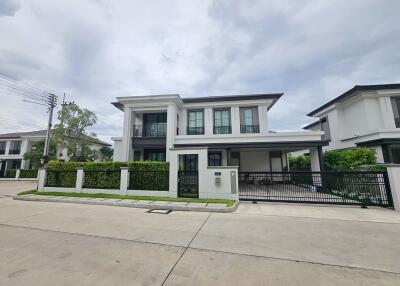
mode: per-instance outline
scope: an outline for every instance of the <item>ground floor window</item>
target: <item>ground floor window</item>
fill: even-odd
[[[8,169],[20,169],[21,165],[21,160],[13,160],[8,164],[10,164]]]
[[[179,155],[179,171],[183,171],[188,172],[198,171],[198,155],[196,154],[187,154],[183,155]]]
[[[164,150],[145,150],[144,153],[144,160],[155,161],[166,161],[166,151]]]
[[[208,165],[211,166],[222,166],[222,156],[221,152],[209,152],[208,157]]]

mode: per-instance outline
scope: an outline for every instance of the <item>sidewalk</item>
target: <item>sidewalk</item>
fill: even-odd
[[[119,199],[101,198],[71,197],[53,196],[29,194],[27,195],[19,195],[12,197],[16,200],[33,201],[46,202],[69,203],[116,206],[122,207],[143,208],[153,210],[155,209],[160,210],[183,211],[215,212],[223,213],[236,211],[238,204],[237,202],[232,206],[228,208],[226,204],[220,203],[206,203],[184,202],[157,201],[141,200]]]

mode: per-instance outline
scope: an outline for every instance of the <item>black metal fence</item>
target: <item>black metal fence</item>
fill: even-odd
[[[239,172],[239,200],[258,201],[297,202],[308,203],[358,205],[369,206],[394,207],[393,205],[388,177],[386,172]]]
[[[198,198],[199,196],[198,183],[198,171],[178,171],[178,197],[193,198]]]
[[[165,191],[169,191],[169,171],[145,171],[129,170],[129,185],[128,189],[133,190],[144,190]]]
[[[45,186],[48,187],[67,187],[74,188],[76,185],[76,170],[68,170],[62,171],[48,170],[46,173],[46,177]]]
[[[118,189],[120,188],[120,184],[121,172],[120,170],[85,170],[84,173],[83,188],[102,189]]]

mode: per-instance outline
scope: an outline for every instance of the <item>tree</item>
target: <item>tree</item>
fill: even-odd
[[[100,149],[100,155],[102,160],[107,161],[111,161],[113,157],[113,149],[109,147],[105,146]]]
[[[58,118],[60,123],[55,125],[53,134],[55,141],[60,148],[66,148],[68,153],[67,154],[71,161],[91,161],[95,160],[97,156],[97,152],[91,150],[89,146],[93,143],[93,139],[97,135],[87,133],[86,128],[94,125],[97,120],[96,114],[87,109],[83,109],[75,104],[64,104],[62,110],[58,112]]]
[[[43,156],[45,141],[43,140],[40,141],[34,142],[30,151],[26,152],[23,156],[24,160],[30,160],[30,162],[32,169],[37,169],[40,167],[41,163],[41,159]],[[56,143],[54,140],[50,140],[49,151],[49,160],[55,160],[56,158],[56,151],[57,153]]]

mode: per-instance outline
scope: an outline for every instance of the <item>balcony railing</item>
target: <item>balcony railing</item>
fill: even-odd
[[[243,133],[258,133],[260,132],[259,125],[241,125],[240,128],[240,132]]]
[[[394,118],[395,122],[395,124],[396,128],[400,128],[400,118]]]
[[[203,135],[204,133],[204,127],[187,127],[187,135]]]
[[[21,150],[19,149],[10,149],[9,152],[9,154],[16,155],[20,154]]]
[[[231,126],[214,126],[214,134],[230,134],[232,133]]]
[[[132,126],[134,127],[133,137],[137,138],[146,137],[166,137],[167,129],[167,123],[151,123],[149,124],[140,125],[136,125]]]

